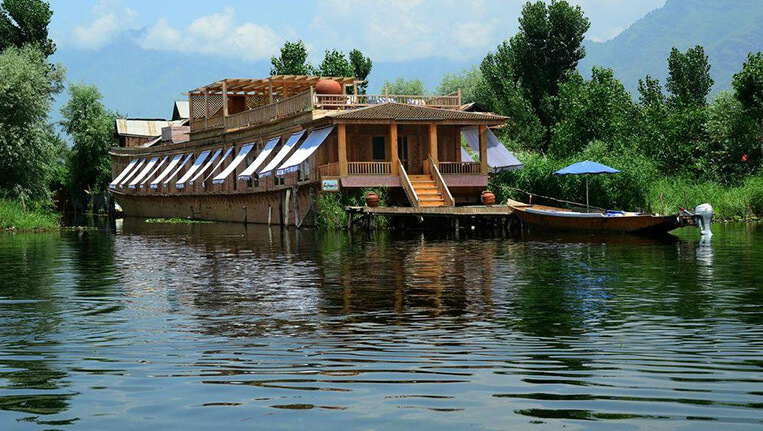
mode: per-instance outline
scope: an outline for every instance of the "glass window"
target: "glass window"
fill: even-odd
[[[372,154],[373,160],[380,161],[386,160],[386,152],[385,137],[372,137]]]

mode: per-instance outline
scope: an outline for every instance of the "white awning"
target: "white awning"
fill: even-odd
[[[205,182],[211,177],[212,177],[217,170],[225,161],[228,157],[233,151],[235,147],[229,147],[224,154],[213,168],[210,170],[208,175],[204,178],[204,182]]]
[[[242,180],[246,180],[251,179],[253,175],[257,172],[257,168],[264,163],[264,162],[281,139],[280,137],[276,137],[269,140],[266,145],[263,149],[258,155],[255,159],[253,163],[246,168],[241,174],[237,177]]]
[[[144,165],[148,159],[142,159],[129,174],[128,174],[119,182],[118,187],[123,188],[131,181],[132,177],[133,177],[139,173]]]
[[[212,180],[212,184],[222,184],[233,172],[243,161],[247,156],[254,146],[254,144],[248,144],[243,146],[234,160],[218,175]]]
[[[277,171],[277,175],[281,176],[290,172],[293,172],[299,169],[299,165],[307,159],[324,141],[333,130],[335,126],[330,126],[319,129],[313,130],[301,145]]]
[[[521,169],[523,165],[498,139],[489,128],[487,131],[487,164],[492,168],[495,173],[503,170],[512,170]],[[477,127],[462,128],[461,134],[475,153],[479,154],[479,132]]]
[[[138,188],[143,188],[145,184],[149,182],[162,167],[167,161],[170,157],[166,156],[164,158],[157,163],[154,167],[154,168],[149,174],[144,177],[143,181],[139,184]]]
[[[144,167],[140,173],[133,177],[132,181],[127,186],[132,189],[136,188],[137,184],[153,169],[154,165],[158,162],[159,158],[155,157],[151,159],[146,163]]]
[[[180,179],[175,183],[176,188],[181,189],[185,187],[185,184],[205,162],[210,153],[210,150],[204,150],[198,157],[194,163],[181,179]]]
[[[220,156],[222,152],[222,147],[221,149],[217,149],[214,153],[203,166],[197,170],[195,174],[188,182],[189,185],[193,185],[195,181],[199,178],[206,172],[210,169],[215,162]]]
[[[171,178],[178,173],[175,170],[176,167],[180,162],[183,156],[182,153],[174,156],[165,170],[154,180],[149,184],[150,188],[154,189],[158,188],[159,183],[160,183],[167,178],[167,182]],[[187,154],[184,164],[190,159],[191,155],[192,154]],[[171,172],[175,173],[171,176],[169,176]]]
[[[470,154],[461,146],[460,148],[461,152],[461,161],[464,162],[474,162],[474,161]]]
[[[259,176],[264,177],[272,175],[272,171],[278,167],[286,156],[288,155],[302,136],[304,135],[305,131],[300,131],[292,134],[288,140],[281,149],[271,161],[264,168],[259,171]]]
[[[132,159],[128,164],[114,180],[110,183],[110,187],[113,187],[117,185],[123,178],[124,177],[130,173],[138,162],[138,159]]]

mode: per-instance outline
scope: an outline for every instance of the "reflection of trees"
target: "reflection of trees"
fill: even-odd
[[[0,285],[0,300],[4,301],[0,309],[0,338],[3,342],[3,357],[0,361],[0,386],[5,394],[0,397],[0,409],[37,415],[51,415],[66,412],[71,394],[54,392],[66,387],[67,372],[57,369],[53,360],[45,352],[58,346],[57,342],[48,338],[52,334],[58,332],[61,322],[58,297],[54,287],[61,273],[67,272],[61,263],[63,250],[60,237],[54,234],[10,235],[0,234],[0,277],[3,281]]]

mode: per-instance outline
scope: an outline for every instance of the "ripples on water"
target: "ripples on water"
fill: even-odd
[[[416,236],[406,238],[349,236],[230,225],[147,225],[129,218],[114,234],[109,230],[53,235],[0,235],[0,426],[3,430],[52,429],[437,429],[677,429],[761,429],[763,419],[763,226],[719,226],[711,244],[700,244],[696,230],[683,232],[671,242],[617,236],[603,240],[554,236],[521,240],[441,240]]]

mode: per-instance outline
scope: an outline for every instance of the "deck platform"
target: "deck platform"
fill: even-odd
[[[413,207],[402,207],[398,206],[384,207],[350,206],[345,208],[348,215],[348,228],[351,229],[355,226],[359,226],[364,229],[371,229],[371,219],[376,216],[384,216],[389,218],[393,226],[399,229],[406,230],[412,229],[419,230],[437,230],[445,232],[454,232],[457,236],[460,230],[487,232],[501,236],[509,235],[510,221],[512,214],[512,209],[506,205],[496,205],[492,206],[476,205],[471,206]]]

